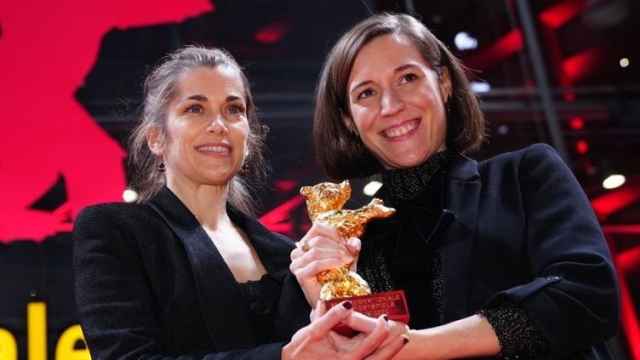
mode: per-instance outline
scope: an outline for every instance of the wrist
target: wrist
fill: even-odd
[[[438,343],[437,336],[437,328],[430,328],[432,329],[410,330],[407,335],[408,335],[409,341],[394,358],[394,360],[401,360],[422,359],[435,360],[446,359],[442,351],[441,344]]]
[[[427,329],[412,331],[409,344],[407,344],[416,356],[413,358],[436,359],[447,359],[497,355],[500,350],[498,341],[492,328],[486,320],[478,315],[475,315],[443,325]]]

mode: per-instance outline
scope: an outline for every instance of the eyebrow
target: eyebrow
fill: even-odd
[[[183,100],[184,101],[189,100],[193,100],[201,102],[205,102],[209,99],[204,95],[199,94],[195,94],[190,96]],[[226,97],[225,102],[230,102],[238,100],[242,100],[242,98],[238,96],[232,95],[230,95]]]
[[[408,63],[410,64],[405,64],[398,67],[394,69],[394,73],[402,72],[403,71],[409,68],[416,67],[416,64],[412,64]],[[370,80],[366,80],[360,83],[359,83],[350,90],[350,93],[361,87],[369,84],[373,82]]]
[[[405,64],[401,66],[400,66],[394,70],[395,73],[404,71],[405,70],[409,68],[416,67],[418,67],[414,64]]]
[[[243,101],[243,98],[238,96],[232,95],[228,96],[227,95],[226,102],[232,102],[238,100]]]
[[[206,96],[198,94],[194,95],[192,95],[186,98],[185,100],[193,100],[203,102],[207,101],[208,99]]]

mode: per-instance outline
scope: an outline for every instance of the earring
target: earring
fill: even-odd
[[[164,162],[160,162],[157,167],[158,171],[162,173],[166,170]]]

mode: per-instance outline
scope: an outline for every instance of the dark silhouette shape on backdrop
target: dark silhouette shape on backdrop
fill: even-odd
[[[57,232],[70,231],[73,219],[82,207],[99,202],[120,200],[125,187],[124,152],[120,145],[106,133],[76,100],[73,95],[95,63],[103,35],[113,28],[137,27],[169,22],[177,22],[213,9],[212,4],[206,0],[117,1],[101,2],[74,1],[46,2],[29,0],[18,5],[7,3],[0,7],[2,34],[0,41],[0,68],[3,74],[0,114],[0,130],[3,135],[0,150],[4,155],[0,161],[0,183],[3,187],[3,199],[0,211],[0,242],[7,243],[17,240],[41,241]],[[55,184],[59,184],[62,177],[67,200],[55,209],[43,210],[33,206],[37,201],[48,193]]]

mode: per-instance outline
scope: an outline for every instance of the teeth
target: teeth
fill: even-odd
[[[228,154],[229,152],[229,148],[224,146],[202,146],[198,148],[199,151],[216,153],[223,154]]]
[[[408,133],[417,127],[417,123],[415,120],[401,126],[391,128],[384,131],[385,136],[392,138],[402,136]]]

